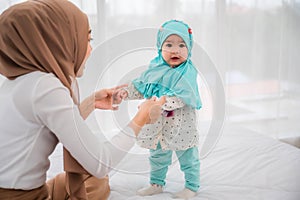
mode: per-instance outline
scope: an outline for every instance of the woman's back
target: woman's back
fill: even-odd
[[[57,143],[57,139],[56,138],[37,116],[36,109],[40,88],[42,82],[47,82],[53,79],[55,81],[54,75],[40,72],[33,72],[13,80],[5,80],[0,88],[0,120],[5,123],[0,123],[0,187],[5,188],[30,189],[38,187],[44,183],[46,179],[46,172],[49,167],[49,162],[47,158],[53,151]],[[37,91],[37,85],[39,85],[39,89]]]

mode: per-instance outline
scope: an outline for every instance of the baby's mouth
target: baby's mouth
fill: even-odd
[[[172,59],[170,60],[174,61],[178,61],[180,58],[176,56],[170,58]]]

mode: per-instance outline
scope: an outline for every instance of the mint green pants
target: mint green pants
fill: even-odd
[[[200,164],[198,148],[197,147],[193,147],[186,150],[175,151],[180,164],[180,169],[184,172],[185,182],[185,187],[195,192],[199,190],[200,184]],[[164,186],[165,184],[165,180],[169,165],[173,164],[172,163],[172,156],[173,150],[162,150],[159,143],[156,150],[150,149],[150,155],[149,159],[151,167],[150,180],[150,184],[156,184]]]

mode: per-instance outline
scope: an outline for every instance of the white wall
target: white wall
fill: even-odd
[[[300,0],[165,0],[91,0],[87,1],[81,0],[72,0],[88,14],[93,32],[93,45],[95,50],[104,43],[118,37],[119,33],[144,28],[158,28],[165,21],[171,19],[185,20],[193,29],[195,42],[204,49],[219,72],[224,84],[226,99],[226,122],[244,126],[250,129],[278,138],[300,134],[300,125],[296,122],[299,118],[300,98],[300,81],[299,77],[300,71]],[[119,70],[116,66],[112,72],[106,72],[105,76],[100,78],[102,86],[112,86],[122,79],[123,75],[129,72],[132,65],[136,62],[146,64],[151,57],[144,49],[138,52],[145,52],[144,56],[140,55],[133,58],[128,54],[122,57],[122,65]],[[87,67],[87,76],[80,80],[83,86],[88,88],[82,88],[83,96],[87,94],[83,91],[91,91],[91,86],[89,81],[91,74],[97,74],[105,68],[111,66],[92,66],[92,60]],[[211,115],[215,105],[210,105],[209,91],[201,91],[210,107],[202,112],[202,116]],[[0,12],[18,1],[0,0]],[[116,50],[117,46],[108,46],[105,51],[108,55]],[[209,90],[213,89],[204,85],[202,90]],[[137,68],[142,64],[134,64]],[[155,55],[155,48],[151,52]],[[153,49],[156,42],[153,40]],[[197,52],[192,55],[197,57]],[[149,40],[148,36],[145,40]]]

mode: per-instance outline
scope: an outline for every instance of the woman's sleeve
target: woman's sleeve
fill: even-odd
[[[48,77],[50,78],[40,80],[37,84],[34,97],[34,109],[38,121],[50,129],[55,134],[58,139],[77,161],[91,174],[99,178],[104,176],[119,163],[135,143],[135,136],[133,130],[128,127],[122,130],[109,141],[102,139],[105,137],[100,137],[94,134],[89,128],[79,113],[78,107],[74,104],[67,88],[62,85],[59,80],[53,77]]]

